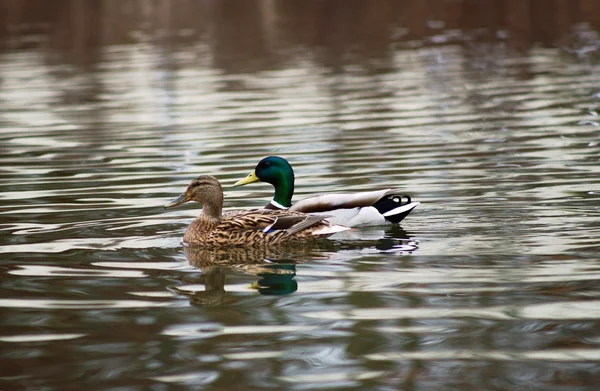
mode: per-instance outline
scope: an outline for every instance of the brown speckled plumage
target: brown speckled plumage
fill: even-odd
[[[284,210],[251,210],[222,214],[223,192],[218,180],[211,176],[200,176],[193,180],[182,195],[165,206],[170,207],[190,201],[196,201],[203,204],[203,208],[199,217],[191,223],[185,232],[183,241],[188,244],[197,246],[216,247],[282,243],[329,236],[336,232],[343,231],[345,227],[334,225],[324,220],[324,217],[317,217],[303,213]]]

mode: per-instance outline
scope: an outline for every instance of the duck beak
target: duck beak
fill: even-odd
[[[233,187],[245,185],[251,183],[260,181],[260,180],[256,175],[255,171],[252,171],[249,175],[233,184]]]
[[[165,209],[174,207],[182,204],[189,201],[190,200],[186,193],[183,193],[178,197],[172,200],[168,203],[164,205],[164,207]]]

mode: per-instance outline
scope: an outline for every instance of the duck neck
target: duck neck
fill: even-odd
[[[279,205],[275,205],[278,207],[280,206],[287,209],[287,208],[291,207],[291,201],[294,191],[294,175],[291,171],[281,175],[276,183],[273,183],[275,190],[275,194],[272,200]]]
[[[200,217],[206,219],[220,219],[222,215],[222,208],[221,206],[205,204],[204,203]]]
[[[199,218],[214,220],[219,220],[222,216],[222,211],[223,197],[221,193],[221,197],[217,197],[213,196],[210,200],[204,200],[203,205],[202,211]]]

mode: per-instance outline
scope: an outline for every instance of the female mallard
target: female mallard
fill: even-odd
[[[409,196],[399,194],[395,189],[388,189],[350,194],[330,194],[311,197],[302,200],[292,205],[291,200],[294,190],[294,171],[286,159],[276,156],[270,156],[261,160],[248,176],[236,182],[233,186],[239,186],[259,181],[270,183],[275,187],[275,193],[273,200],[264,208],[295,211],[307,213],[317,213],[322,212],[328,216],[327,220],[335,224],[339,224],[349,227],[364,225],[377,225],[388,222],[394,224],[400,223],[420,202],[412,202]],[[404,196],[408,201],[402,203]]]
[[[203,204],[202,212],[197,219],[192,222],[185,232],[183,240],[186,244],[216,247],[261,244],[284,243],[297,240],[326,237],[349,228],[332,224],[324,220],[325,216],[314,216],[303,213],[284,210],[245,210],[222,214],[223,192],[220,184],[215,177],[203,175],[198,177],[191,182],[184,193],[177,198],[166,204],[165,208],[173,207],[189,201],[196,201]]]

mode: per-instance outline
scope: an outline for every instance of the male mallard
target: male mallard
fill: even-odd
[[[217,247],[260,244],[284,243],[296,240],[327,237],[337,232],[347,230],[347,227],[332,224],[326,221],[324,216],[316,216],[303,213],[284,210],[245,210],[222,214],[223,196],[222,188],[216,177],[204,175],[198,177],[191,182],[184,193],[177,198],[166,204],[165,208],[173,207],[189,201],[196,201],[203,204],[202,212],[197,219],[192,222],[185,232],[183,240],[186,244]]]
[[[294,172],[287,160],[278,156],[270,156],[261,160],[248,176],[236,182],[233,186],[239,186],[259,181],[270,183],[275,187],[275,194],[273,198],[265,208],[270,209],[287,210],[308,213],[317,213],[322,212],[328,215],[327,220],[335,224],[339,224],[349,227],[364,225],[379,225],[387,222],[396,224],[403,220],[420,202],[412,202],[409,196],[399,194],[396,189],[388,189],[350,194],[330,194],[311,197],[302,200],[292,205],[291,200],[294,190]],[[403,197],[407,199],[406,203],[402,203]]]

